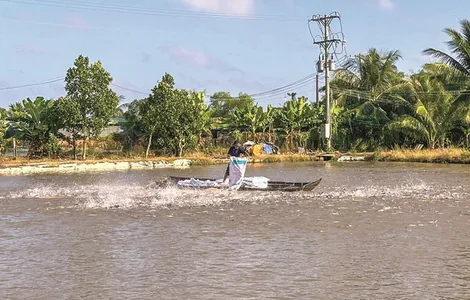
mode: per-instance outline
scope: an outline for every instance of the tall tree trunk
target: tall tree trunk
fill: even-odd
[[[87,145],[88,137],[89,133],[87,128],[84,125],[82,128],[82,132],[84,136],[83,140],[82,151],[82,160],[86,160],[87,152],[86,154],[87,149]]]
[[[72,148],[74,160],[77,160],[77,149],[76,140],[74,136],[72,139]]]
[[[152,132],[149,136],[148,143],[145,155],[145,158],[147,158],[149,154],[151,144],[153,136],[153,134]]]
[[[181,157],[183,152],[184,144],[185,143],[181,140],[178,140],[176,143],[176,153],[177,157]]]
[[[87,152],[87,145],[88,137],[86,134],[83,140],[82,151],[82,160],[86,160]]]
[[[16,138],[14,138],[12,139],[13,145],[13,154],[15,160],[17,157],[17,151]]]

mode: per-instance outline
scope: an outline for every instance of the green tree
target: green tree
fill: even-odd
[[[115,117],[123,117],[125,112],[127,111],[129,104],[130,103],[122,103],[121,105],[120,103],[116,110],[114,115],[112,116]],[[121,95],[118,96],[119,100],[119,103],[123,102],[126,98],[125,96]]]
[[[0,154],[4,153],[5,149],[5,143],[6,141],[5,136],[7,129],[7,125],[6,121],[7,115],[7,110],[3,108],[0,108]]]
[[[403,94],[410,89],[409,85],[404,79],[404,74],[398,71],[396,64],[401,57],[399,50],[382,53],[373,48],[366,53],[357,55],[336,72],[331,84],[336,105],[332,105],[336,117],[335,123],[344,128],[348,128],[349,135],[344,138],[350,141],[358,141],[376,145],[383,135],[383,128],[387,124],[409,105]],[[336,133],[342,128],[335,128]]]
[[[83,140],[82,159],[85,160],[87,152],[87,143],[90,136],[99,135],[109,122],[111,117],[115,115],[119,99],[118,95],[109,87],[112,81],[112,76],[103,67],[100,61],[94,63],[90,63],[89,58],[81,55],[74,61],[74,66],[68,69],[65,81],[66,83],[65,88],[68,95],[60,100],[62,116],[66,130],[70,132],[77,138],[79,131]]]
[[[194,96],[198,99],[199,113],[198,120],[198,124],[199,140],[198,145],[202,147],[205,146],[205,141],[204,137],[211,136],[213,131],[211,131],[213,122],[211,109],[206,105],[204,103],[205,97],[205,92],[197,92]]]
[[[142,123],[142,118],[141,107],[144,100],[135,100],[130,103],[127,103],[124,110],[123,116],[125,120],[123,125],[125,129],[125,134],[126,142],[128,145],[129,149],[131,149],[138,139],[145,135]]]
[[[148,157],[154,135],[156,134],[159,127],[163,125],[163,122],[170,122],[174,120],[172,118],[165,120],[162,116],[163,111],[167,112],[173,110],[175,104],[173,100],[175,97],[174,79],[169,73],[165,73],[162,78],[152,90],[151,94],[147,98],[143,99],[140,108],[141,121],[143,130],[148,139],[147,147],[145,157]],[[165,135],[165,132],[159,132]]]
[[[238,94],[238,97],[234,97],[228,92],[215,92],[211,97],[209,106],[212,111],[212,117],[217,118],[221,118],[227,121],[227,117],[234,113],[238,109],[242,109],[246,107],[254,106],[255,101],[249,94],[243,93]]]
[[[148,142],[146,155],[148,155],[153,136],[157,136],[156,143],[160,148],[169,149],[176,155],[180,156],[188,149],[192,146],[195,147],[201,134],[208,129],[207,126],[209,123],[207,115],[207,108],[203,101],[205,97],[204,92],[198,92],[176,89],[174,85],[174,78],[166,72],[161,81],[153,88],[149,97],[143,100],[141,111],[143,128],[149,139]]]
[[[237,108],[234,112],[231,118],[231,123],[237,127],[237,128],[249,130],[252,139],[256,140],[256,134],[258,130],[264,127],[267,120],[267,116],[262,107],[257,105],[249,105],[249,104],[241,108]]]
[[[435,76],[433,65],[428,65],[419,73],[411,76],[410,82],[412,87],[412,94],[409,100],[411,104],[412,110],[409,115],[405,115],[390,125],[395,129],[400,131],[418,141],[424,141],[427,147],[433,149],[437,146],[444,147],[451,131],[457,123],[469,117],[470,107],[457,101],[460,96],[445,90],[445,84],[440,80],[446,76]]]
[[[45,156],[49,156],[55,152],[52,146],[57,143],[55,137],[59,129],[59,125],[56,121],[54,111],[55,100],[47,100],[42,97],[37,97],[34,101],[28,98],[21,101],[10,106],[9,116],[8,119],[12,124],[12,128],[15,133],[15,137],[25,142],[29,145],[28,156],[30,158],[36,158]]]
[[[454,105],[458,105],[461,103],[470,104],[470,33],[470,21],[465,19],[460,21],[461,33],[451,28],[447,28],[443,31],[451,38],[446,42],[450,50],[450,54],[434,48],[428,48],[423,50],[423,54],[431,56],[443,63],[436,65],[436,68],[441,75],[445,75],[446,77],[447,84],[451,83],[450,87],[454,89],[457,88],[465,89],[465,93],[463,93],[459,96]]]
[[[428,48],[423,50],[423,54],[432,56],[441,62],[453,68],[459,77],[463,75],[465,76],[470,76],[470,21],[465,19],[460,21],[461,29],[461,33],[451,28],[447,28],[443,31],[451,38],[447,43],[448,47],[450,48],[451,54],[445,52],[434,48]]]
[[[71,100],[67,97],[60,97],[57,101],[57,106],[56,111],[60,121],[63,125],[65,132],[61,135],[62,139],[66,141],[72,145],[72,153],[74,160],[77,160],[77,141],[83,139],[83,127],[81,121],[81,114],[79,105]]]
[[[199,92],[183,90],[178,90],[176,94],[175,101],[177,104],[174,114],[176,121],[172,127],[168,126],[165,131],[167,136],[163,135],[173,147],[173,152],[178,156],[182,156],[184,152],[196,146],[199,138],[206,129],[207,121],[205,112],[207,108],[204,102],[205,96],[203,92]]]
[[[285,102],[276,115],[279,128],[286,134],[285,143],[287,149],[293,149],[297,146],[306,146],[305,144],[307,140],[307,134],[304,139],[301,133],[309,131],[313,126],[318,125],[321,119],[318,113],[319,111],[315,105],[315,107],[309,103],[307,98],[303,96],[296,98],[296,94],[292,92],[292,99]]]
[[[267,109],[265,113],[265,120],[263,128],[263,133],[268,133],[269,138],[268,138],[270,142],[274,142],[275,130],[275,123],[278,117],[279,112],[279,108],[274,107],[270,104],[268,104]]]

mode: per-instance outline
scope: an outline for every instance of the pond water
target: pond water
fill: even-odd
[[[258,165],[248,165],[246,176],[261,175],[277,180],[308,181],[322,178],[320,185],[311,193],[212,191],[183,191],[172,188],[158,188],[155,182],[170,174],[186,176],[222,177],[226,166],[194,167],[184,170],[131,171],[58,175],[0,176],[0,295],[5,299],[441,299],[470,299],[470,167],[462,165],[445,165],[355,162],[344,163],[324,162]]]

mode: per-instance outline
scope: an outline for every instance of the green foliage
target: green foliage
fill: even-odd
[[[75,61],[74,66],[68,69],[65,80],[66,84],[65,87],[67,93],[66,97],[60,98],[58,111],[63,122],[65,129],[70,132],[74,141],[80,137],[84,138],[82,157],[84,161],[86,158],[86,149],[87,141],[90,136],[97,136],[108,124],[112,116],[116,115],[119,98],[117,94],[108,87],[112,81],[112,77],[103,67],[100,61],[94,63],[90,63],[89,58],[81,55]]]
[[[55,121],[54,112],[54,108],[57,103],[53,100],[47,100],[42,97],[37,97],[34,101],[28,98],[23,100],[10,106],[8,120],[12,122],[11,126],[14,133],[14,137],[25,142],[29,145],[28,157],[32,158],[36,158],[53,155],[48,146],[48,144],[60,128]]]
[[[148,139],[146,154],[148,156],[154,136],[158,138],[154,141],[160,149],[165,149],[178,156],[181,156],[185,150],[197,147],[200,138],[203,133],[208,133],[210,124],[209,112],[204,102],[205,94],[201,92],[188,91],[183,89],[179,90],[174,87],[174,79],[170,74],[166,73],[160,82],[152,89],[152,93],[146,98],[135,104],[136,108],[134,111],[126,116],[129,129],[134,124],[138,124]]]
[[[5,133],[6,135],[7,127],[6,121],[7,115],[7,110],[3,108],[0,108],[0,154],[4,153],[6,142]]]
[[[238,128],[246,130],[251,133],[251,139],[256,139],[256,132],[265,125],[267,120],[267,116],[262,107],[255,105],[249,104],[245,104],[245,105],[236,109],[230,119],[231,124]]]
[[[72,67],[66,73],[66,96],[53,101],[39,97],[34,100],[26,99],[10,106],[8,110],[0,109],[0,152],[5,144],[6,138],[15,137],[19,143],[29,147],[29,157],[57,156],[61,150],[59,140],[65,140],[72,144],[75,158],[77,141],[83,139],[83,160],[86,156],[86,146],[89,138],[98,136],[109,123],[111,117],[124,117],[123,128],[125,133],[114,136],[105,146],[95,147],[97,155],[104,155],[104,151],[121,151],[123,147],[129,154],[148,156],[150,152],[180,156],[191,151],[217,149],[225,147],[235,139],[242,141],[249,139],[257,142],[272,141],[289,151],[302,147],[316,150],[325,146],[320,130],[326,116],[324,99],[320,101],[321,106],[314,105],[305,97],[295,92],[288,93],[289,100],[279,107],[261,107],[250,95],[243,93],[233,96],[227,92],[216,92],[211,97],[209,105],[204,105],[205,93],[176,88],[174,78],[166,72],[146,98],[122,104],[124,97],[118,95],[109,88],[112,78],[99,61],[91,64],[87,57],[79,56]],[[460,32],[447,28],[449,53],[431,48],[424,50],[424,54],[434,57],[439,62],[425,64],[418,73],[405,75],[396,68],[402,54],[397,50],[381,52],[373,48],[364,53],[356,55],[335,72],[331,82],[333,126],[332,130],[333,144],[336,149],[352,151],[373,151],[378,149],[428,147],[470,146],[470,21],[462,20]]]
[[[142,128],[148,137],[148,143],[146,153],[146,157],[148,156],[152,141],[153,136],[159,131],[160,134],[166,134],[165,130],[159,127],[164,125],[163,123],[171,122],[170,126],[174,126],[174,119],[171,112],[176,109],[174,100],[175,96],[174,79],[170,74],[165,73],[160,82],[152,89],[152,93],[147,98],[143,99],[140,108]],[[164,112],[162,115],[162,109]],[[166,119],[168,116],[170,119]]]
[[[125,120],[122,125],[125,131],[124,136],[123,144],[125,150],[129,151],[138,143],[139,139],[145,136],[145,130],[142,121],[141,107],[143,102],[142,100],[135,100],[127,104],[123,116]]]
[[[225,117],[229,115],[234,113],[237,109],[241,109],[255,105],[254,104],[254,99],[245,93],[240,93],[237,97],[233,97],[229,92],[220,92],[215,92],[211,97],[209,108],[210,107],[212,111],[212,117]]]
[[[459,95],[455,95],[445,90],[444,83],[425,70],[411,77],[410,81],[413,93],[409,100],[413,108],[411,114],[401,117],[391,125],[397,125],[405,134],[412,135],[420,139],[425,141],[427,147],[433,149],[437,145],[441,147],[445,147],[447,138],[455,124],[460,120],[465,119],[469,112],[469,106],[457,101]]]
[[[49,157],[53,157],[56,158],[58,157],[61,150],[60,143],[59,145],[59,140],[56,135],[52,134],[50,134],[46,145],[46,150]]]
[[[242,140],[243,136],[243,134],[240,130],[236,129],[237,130],[233,130],[230,135],[231,136],[233,140],[237,140],[238,141]]]
[[[301,132],[308,132],[313,126],[318,130],[322,119],[319,108],[313,104],[309,103],[307,98],[302,96],[303,97],[296,98],[295,92],[291,96],[291,100],[286,101],[282,107],[275,113],[273,113],[274,122],[279,130],[285,133],[285,148],[294,149],[297,147],[305,147],[308,135],[304,136]]]

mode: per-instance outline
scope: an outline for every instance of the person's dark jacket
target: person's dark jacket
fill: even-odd
[[[240,157],[241,154],[248,156],[249,155],[247,151],[243,146],[234,145],[230,147],[228,153],[229,156]]]

